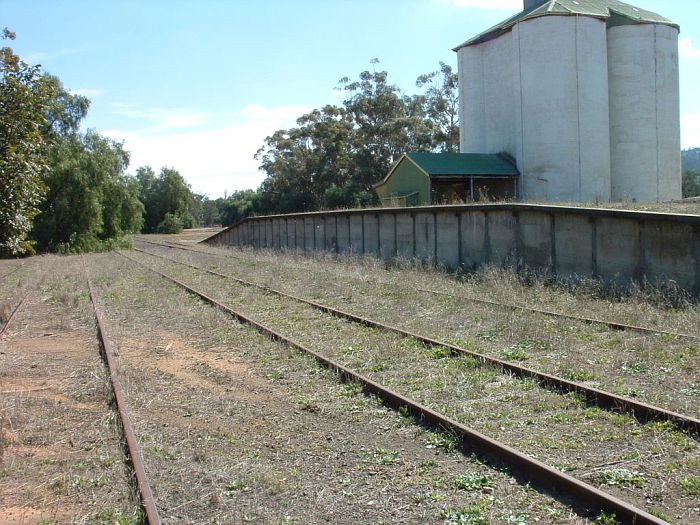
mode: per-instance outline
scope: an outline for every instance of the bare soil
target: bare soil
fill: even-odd
[[[137,516],[137,509],[132,496],[118,430],[110,404],[111,398],[99,353],[77,258],[42,257],[31,261],[33,273],[19,276],[25,280],[19,288],[15,283],[3,283],[2,290],[9,300],[18,300],[16,292],[30,292],[28,301],[18,313],[0,347],[0,524],[44,523],[114,523],[117,518],[129,520]]]

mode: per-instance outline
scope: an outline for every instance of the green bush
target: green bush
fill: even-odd
[[[183,223],[181,218],[175,215],[170,213],[166,213],[164,219],[158,224],[156,229],[157,233],[170,234],[174,234],[182,232],[183,228]]]

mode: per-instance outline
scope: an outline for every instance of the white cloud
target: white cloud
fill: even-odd
[[[170,131],[186,130],[198,127],[204,125],[213,116],[193,108],[162,108],[156,107],[146,108],[136,105],[120,103],[113,103],[115,113],[139,121],[138,125],[147,127],[142,127],[139,134],[158,134]]]
[[[700,49],[694,48],[693,46],[692,39],[689,37],[679,38],[679,53],[681,57],[690,58],[700,58]]]
[[[96,98],[101,96],[106,92],[102,89],[96,88],[82,88],[78,89],[73,89],[69,90],[71,94],[76,95],[84,96],[91,99]]]
[[[523,4],[522,0],[454,0],[454,5],[460,7],[497,10],[514,10],[519,11],[523,9]]]
[[[250,105],[235,114],[229,115],[229,124],[201,128],[202,124],[207,123],[209,115],[192,108],[185,110],[181,108],[170,112],[162,108],[146,109],[133,113],[140,118],[156,120],[156,124],[133,133],[114,129],[101,131],[102,134],[125,143],[125,149],[131,152],[131,172],[142,165],[150,165],[157,173],[164,165],[178,170],[192,186],[194,192],[207,194],[214,198],[236,190],[257,187],[264,177],[254,156],[266,138],[277,130],[294,126],[297,118],[312,109],[304,106],[285,106],[268,108],[258,105]]]
[[[681,115],[681,138],[682,148],[685,149],[696,147],[700,147],[700,112],[688,113]]]

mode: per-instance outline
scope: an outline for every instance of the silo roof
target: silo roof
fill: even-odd
[[[667,25],[679,28],[677,24],[658,14],[615,0],[550,0],[541,5],[521,12],[454,48],[455,52],[462,48],[491,40],[512,30],[513,26],[522,21],[547,16],[575,16],[579,15],[599,18],[607,21],[609,26],[640,24],[658,24]]]

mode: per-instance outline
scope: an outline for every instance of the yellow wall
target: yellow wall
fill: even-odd
[[[416,166],[412,161],[404,157],[389,178],[375,189],[381,201],[383,206],[396,206],[400,202],[406,206],[430,205],[430,178]]]

